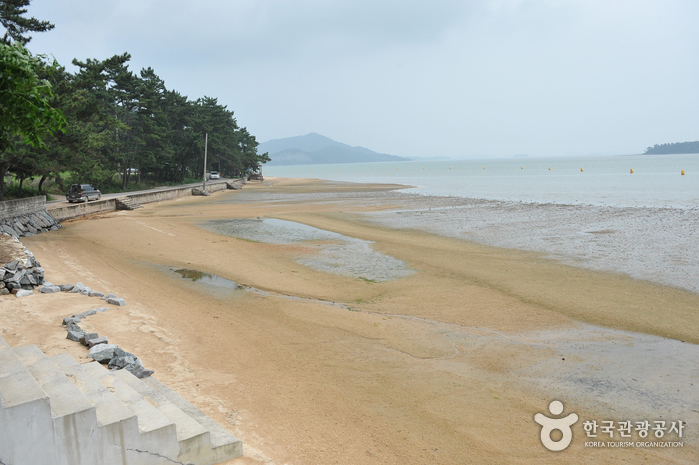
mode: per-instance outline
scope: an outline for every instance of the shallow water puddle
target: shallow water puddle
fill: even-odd
[[[221,277],[220,276],[196,270],[186,269],[172,270],[183,278],[191,280],[191,281],[212,286],[231,290],[244,289],[244,287],[234,282]]]
[[[346,236],[295,222],[270,218],[248,219],[214,220],[203,223],[202,226],[215,233],[247,240],[272,244],[294,244],[305,243],[317,249],[317,253],[312,256],[297,257],[296,262],[322,271],[374,281],[385,281],[400,278],[413,273],[403,261],[375,251],[371,246],[372,242]]]
[[[311,302],[323,305],[327,305],[349,310],[352,308],[334,302],[300,297],[277,293],[270,291],[265,291],[254,287],[241,285],[233,281],[229,280],[217,275],[196,270],[169,268],[173,272],[180,275],[182,278],[187,279],[202,286],[202,290],[216,297],[215,288],[231,291],[245,291],[254,293],[260,295],[278,297],[290,300]]]

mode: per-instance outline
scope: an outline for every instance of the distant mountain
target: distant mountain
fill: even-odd
[[[394,161],[407,161],[407,158],[378,153],[362,147],[355,147],[335,141],[327,137],[315,133],[311,133],[304,136],[299,136],[281,139],[276,139],[265,142],[258,146],[258,153],[268,152],[271,160],[267,165],[325,164]]]
[[[692,154],[699,153],[699,141],[695,141],[693,142],[671,143],[659,144],[661,145],[656,144],[652,147],[647,147],[645,154]]]

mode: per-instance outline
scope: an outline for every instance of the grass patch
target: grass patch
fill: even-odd
[[[361,277],[358,278],[368,283],[378,283],[378,281],[363,277],[359,276]]]

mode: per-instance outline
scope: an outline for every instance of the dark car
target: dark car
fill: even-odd
[[[73,184],[70,188],[66,195],[66,198],[70,203],[75,202],[87,202],[91,200],[97,200],[101,199],[101,192],[90,184]]]

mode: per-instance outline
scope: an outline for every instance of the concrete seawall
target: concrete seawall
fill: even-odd
[[[48,212],[58,221],[62,221],[79,217],[109,212],[117,210],[116,198],[114,198],[90,202],[52,207],[51,205],[47,206]],[[192,186],[188,187],[176,187],[153,192],[148,192],[136,194],[130,194],[124,193],[123,197],[127,197],[137,204],[143,204],[169,200],[192,195]],[[243,180],[236,180],[232,181],[227,181],[207,182],[207,192],[213,192],[228,189],[230,184],[236,183],[241,184]]]
[[[0,218],[10,218],[35,213],[45,209],[46,196],[36,196],[27,198],[6,201],[0,202]]]

